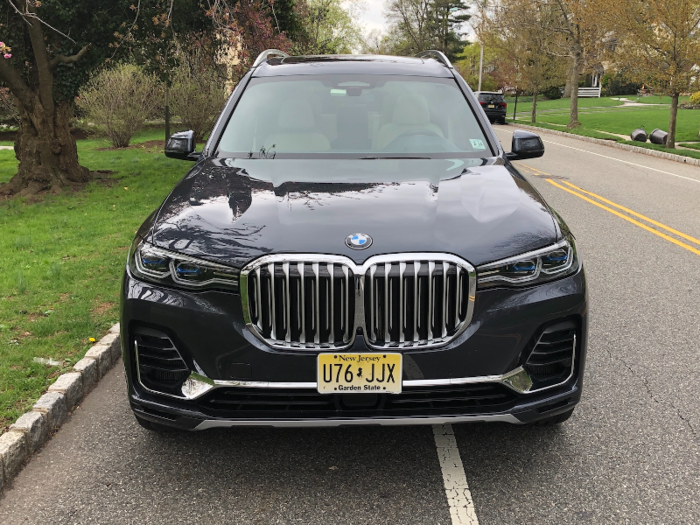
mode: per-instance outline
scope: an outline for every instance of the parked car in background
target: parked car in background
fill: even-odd
[[[543,156],[545,146],[536,134],[516,129],[510,152],[505,152],[469,87],[442,53],[431,51],[414,58],[346,55],[294,57],[272,50],[262,54],[236,87],[201,153],[196,153],[193,131],[173,134],[166,147],[166,155],[196,163],[139,229],[130,251],[122,288],[121,331],[129,400],[139,424],[152,430],[250,426],[312,426],[437,424],[455,422],[496,421],[518,424],[558,424],[569,418],[580,398],[586,349],[588,308],[585,275],[572,232],[510,161]]]
[[[497,122],[502,124],[506,124],[506,118],[507,104],[505,101],[503,93],[499,92],[491,92],[481,91],[475,93],[482,108],[486,114],[490,122]]]

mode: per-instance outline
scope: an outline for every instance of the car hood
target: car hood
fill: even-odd
[[[153,220],[149,240],[162,248],[237,267],[267,253],[316,253],[346,255],[359,265],[372,255],[402,252],[438,252],[459,255],[475,266],[556,243],[558,232],[552,214],[540,196],[523,177],[502,159],[370,159],[366,160],[290,159],[224,159],[202,160],[189,172],[168,197]],[[346,236],[361,232],[373,238],[372,246],[362,251],[349,249],[345,244]]]

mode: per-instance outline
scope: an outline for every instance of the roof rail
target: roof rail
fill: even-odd
[[[440,62],[447,67],[453,69],[453,65],[445,55],[445,54],[439,51],[435,50],[427,50],[414,55],[418,58],[433,58]]]
[[[259,66],[262,62],[266,61],[268,57],[273,56],[279,56],[285,58],[290,56],[286,53],[276,49],[269,49],[259,54],[252,66],[255,67]]]

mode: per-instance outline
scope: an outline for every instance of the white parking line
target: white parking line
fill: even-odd
[[[478,525],[479,523],[467,481],[466,476],[457,445],[452,427],[449,423],[444,425],[433,425],[433,430],[447,498],[450,510],[452,525]]]
[[[666,171],[635,163],[627,161],[617,158],[593,152],[592,151],[573,147],[564,144],[543,139],[543,142],[556,145],[577,151],[587,153],[608,159],[613,160],[632,166],[649,170],[683,179],[695,182],[700,184],[700,180],[690,177],[683,176],[675,173]],[[513,135],[513,131],[497,128],[500,130]]]

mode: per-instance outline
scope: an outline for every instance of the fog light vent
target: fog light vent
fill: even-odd
[[[190,370],[172,340],[165,334],[159,331],[147,328],[138,328],[134,334],[134,345],[140,382],[148,389],[166,393],[177,392],[181,386],[190,374]]]
[[[570,376],[573,369],[576,340],[576,325],[572,322],[565,322],[546,328],[539,338],[526,362],[525,368],[535,382],[559,382]]]

